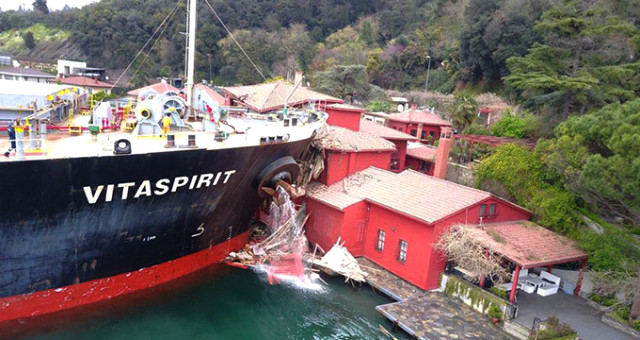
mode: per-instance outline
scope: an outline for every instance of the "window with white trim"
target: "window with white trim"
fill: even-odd
[[[408,242],[403,240],[400,240],[399,242],[399,246],[398,261],[401,262],[406,262],[407,252],[408,246]]]
[[[376,249],[379,251],[383,251],[384,247],[384,244],[386,235],[385,231],[379,229],[378,232],[378,237]]]

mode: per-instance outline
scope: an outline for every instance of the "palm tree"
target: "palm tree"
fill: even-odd
[[[453,110],[453,116],[452,118],[454,126],[459,131],[463,130],[472,123],[476,115],[478,109],[478,105],[476,101],[470,94],[466,93],[456,93],[454,97],[455,98]]]

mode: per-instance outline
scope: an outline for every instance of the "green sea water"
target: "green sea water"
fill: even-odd
[[[376,293],[367,285],[355,288],[341,280],[323,277],[329,285],[320,284],[310,288],[289,284],[269,285],[264,274],[218,265],[186,278],[145,292],[37,320],[26,320],[12,325],[10,329],[2,330],[7,338],[44,339],[147,339],[151,340],[168,339],[389,339],[379,328],[379,324],[391,331],[392,325],[375,310],[375,306],[392,301]],[[410,339],[399,330],[393,335],[401,339]]]

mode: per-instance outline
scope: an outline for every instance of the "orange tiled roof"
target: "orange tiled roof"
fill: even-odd
[[[514,222],[506,222],[476,226],[467,226],[486,247],[524,268],[533,268],[558,263],[564,263],[577,261],[587,258],[587,253],[578,249],[573,241],[536,224],[526,221],[518,221]]]
[[[434,113],[418,110],[415,108],[414,108],[398,113],[389,115],[389,120],[402,122],[419,124],[420,123],[427,125],[440,126],[451,126],[451,123],[443,119]]]
[[[482,191],[430,176],[411,170],[406,170],[398,174],[386,170],[370,167],[328,187],[317,183],[312,184],[307,191],[307,196],[314,199],[335,207],[341,210],[360,201],[366,200],[371,202],[414,217],[428,223],[433,223],[492,196],[489,192]]]
[[[284,101],[290,95],[288,105],[292,106],[301,105],[309,101],[322,101],[330,103],[342,103],[343,100],[311,90],[305,87],[300,87],[291,94],[294,88],[292,85],[278,81],[276,82],[244,86],[228,87],[224,87],[223,90],[245,106],[259,113],[276,110],[284,107]]]
[[[376,136],[381,137],[386,139],[407,140],[415,140],[416,138],[410,135],[382,125],[366,120],[362,119],[360,123],[360,131]]]
[[[163,81],[140,88],[127,92],[129,96],[137,97],[141,92],[149,90],[153,90],[159,94],[162,94],[168,92],[172,92],[179,93],[181,90]]]
[[[215,101],[220,105],[218,106],[224,106],[225,104],[225,98],[210,87],[204,84],[199,83],[199,84],[194,85],[194,89],[200,89],[205,91],[209,97]]]
[[[419,143],[411,143],[407,145],[407,150],[406,154],[411,157],[422,160],[429,161],[434,161],[435,157],[437,153],[437,148],[429,146]]]
[[[113,84],[105,82],[95,79],[89,77],[79,76],[67,76],[59,79],[60,83],[68,85],[80,86],[84,86],[104,88],[109,88],[113,87]]]
[[[329,126],[327,129],[327,135],[320,142],[320,146],[323,148],[356,152],[367,151],[395,150],[395,144],[382,138],[366,133],[354,131],[346,128],[335,126]]]

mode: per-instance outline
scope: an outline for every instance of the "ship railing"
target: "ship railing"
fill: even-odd
[[[0,140],[0,157],[3,157],[4,159],[19,160],[27,158],[31,156],[46,156],[47,140],[42,136],[38,138],[31,138],[27,136],[21,139],[18,138],[14,139],[4,139]]]

